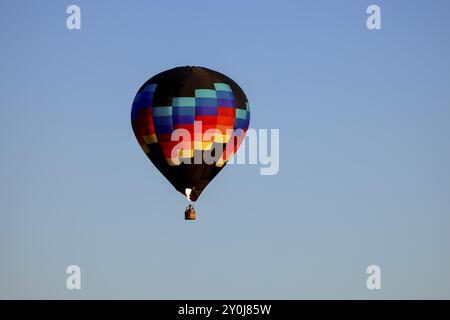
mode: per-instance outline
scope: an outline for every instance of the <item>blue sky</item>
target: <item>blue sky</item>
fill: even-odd
[[[2,1],[0,5],[0,235],[0,298],[179,298],[276,298],[293,299],[316,298],[450,298],[450,138],[450,44],[449,1],[329,1],[58,1]],[[204,192],[196,205],[198,221],[187,224],[182,217],[186,202],[154,168],[137,145],[130,126],[130,107],[136,92],[143,82],[158,72],[180,65],[201,65],[227,74],[243,88],[252,106],[251,128],[280,128],[280,172],[274,176],[261,176],[256,165],[235,165],[226,167]],[[367,291],[365,270],[370,263],[382,267],[382,291]],[[82,291],[67,291],[65,268],[74,263],[82,269]],[[66,28],[66,7],[74,3],[82,8],[82,30],[70,31]],[[382,31],[369,31],[366,27],[367,5],[379,4],[382,14]]]

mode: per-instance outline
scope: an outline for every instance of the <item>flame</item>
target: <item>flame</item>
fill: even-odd
[[[190,200],[190,195],[192,191],[192,189],[188,188],[186,188],[185,191],[186,198],[190,201],[191,199]]]

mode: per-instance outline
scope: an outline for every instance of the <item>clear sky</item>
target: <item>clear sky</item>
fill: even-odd
[[[446,1],[236,1],[0,1],[0,298],[176,298],[180,299],[251,298],[301,299],[306,298],[450,298],[450,3]],[[138,146],[130,126],[130,107],[136,92],[143,82],[158,72],[180,65],[201,65],[229,75],[244,89],[252,107],[251,128],[280,128],[280,172],[275,176],[260,176],[258,165],[234,165],[226,167],[204,192],[196,205],[198,216],[196,223],[185,222],[183,213],[187,201],[155,169]],[[81,6],[83,29],[70,31],[66,27],[66,7],[72,3]],[[366,268],[373,263],[382,269],[382,290],[369,291],[366,287]],[[66,266],[78,264],[82,271],[82,290],[66,290]],[[370,31],[366,28],[367,5],[379,4],[382,14],[382,30]]]

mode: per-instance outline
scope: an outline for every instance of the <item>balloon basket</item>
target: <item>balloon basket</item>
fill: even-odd
[[[196,220],[196,213],[194,208],[192,207],[185,209],[185,220]]]

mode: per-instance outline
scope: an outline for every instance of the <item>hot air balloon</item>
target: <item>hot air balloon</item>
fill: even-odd
[[[187,66],[174,68],[157,74],[144,83],[138,91],[132,104],[131,119],[132,127],[137,140],[142,149],[151,161],[173,186],[190,201],[195,202],[206,187],[223,168],[239,147],[249,126],[250,114],[249,106],[245,93],[233,80],[221,73],[202,67],[191,67]],[[185,213],[185,220],[195,220],[195,211],[190,204]]]

